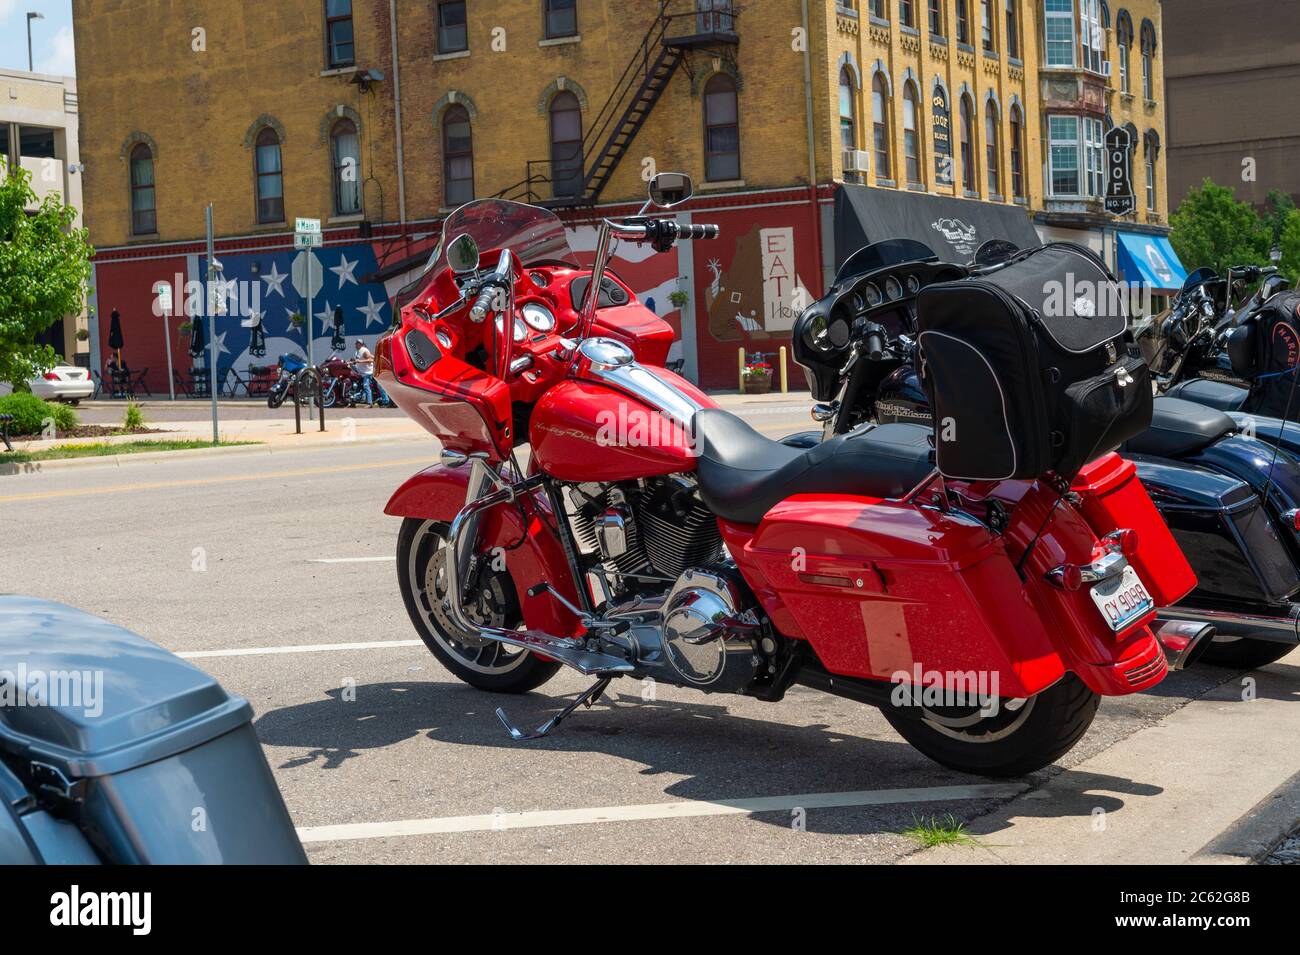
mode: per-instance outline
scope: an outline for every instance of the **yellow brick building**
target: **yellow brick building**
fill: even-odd
[[[556,204],[573,223],[591,219],[590,207],[637,201],[652,171],[680,168],[698,183],[692,215],[750,212],[734,229],[747,230],[759,214],[793,230],[799,284],[817,295],[847,250],[839,192],[895,198],[933,226],[940,255],[957,255],[1006,226],[1032,223],[1041,235],[1086,241],[1115,263],[1115,227],[1158,231],[1168,215],[1159,145],[1164,140],[1158,0],[1127,0],[1112,11],[1103,0],[697,0],[499,0],[285,0],[276,4],[231,0],[215,6],[191,0],[74,0],[88,227],[101,255],[102,286],[112,265],[174,255],[192,269],[208,201],[227,253],[286,244],[295,217],[320,218],[330,246],[373,245],[375,282],[389,281],[418,258],[442,214],[469,197],[497,195]],[[1117,220],[1102,210],[1097,147],[1108,117],[1135,130],[1136,212]],[[719,326],[689,306],[680,317],[687,369],[703,370]],[[764,304],[736,315],[746,345],[756,322],[762,348],[789,330],[761,316],[789,310],[762,295]],[[1154,208],[1147,209],[1143,143],[1151,143]],[[706,281],[683,260],[685,285],[700,293]],[[875,240],[880,224],[863,212],[859,237]],[[1129,50],[1129,91],[1120,88],[1121,48]],[[746,283],[771,285],[751,262]],[[937,237],[943,229],[962,238],[950,249]]]

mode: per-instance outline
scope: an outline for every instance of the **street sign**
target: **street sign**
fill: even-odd
[[[1136,203],[1131,176],[1132,138],[1128,128],[1116,126],[1108,130],[1105,136],[1105,145],[1108,158],[1108,173],[1104,206],[1107,212],[1113,215],[1124,215],[1134,211]]]
[[[295,232],[295,249],[299,250],[322,247],[323,243],[323,237],[321,233],[309,233]]]
[[[321,224],[319,219],[305,218],[296,218],[295,233],[309,233],[320,234],[321,230]]]

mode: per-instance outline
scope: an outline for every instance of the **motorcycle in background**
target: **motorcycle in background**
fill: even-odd
[[[321,377],[324,408],[330,408],[336,405],[355,406],[366,404],[364,377],[355,369],[355,359],[345,359],[339,351],[335,351],[330,358],[318,366]],[[371,396],[375,404],[381,407],[396,407],[376,379],[372,375]]]
[[[1162,629],[1172,666],[1183,667],[1198,660],[1244,667],[1262,666],[1288,653],[1298,641],[1300,566],[1300,458],[1276,447],[1261,455],[1260,446],[1224,413],[1185,400],[1155,398],[1150,428],[1126,441],[1121,452],[1136,465],[1136,473],[1196,571],[1197,589],[1176,605],[1160,609],[1160,618],[1170,623],[1213,624],[1214,637],[1189,648],[1177,626]],[[917,296],[927,287],[965,275],[989,274],[1020,251],[1008,244],[982,249],[970,266],[942,263],[926,245],[908,240],[893,240],[863,247],[843,265],[826,295],[803,312],[793,328],[793,355],[805,371],[816,404],[811,412],[823,430],[789,436],[784,443],[804,449],[856,430],[906,421],[933,428],[932,405],[919,371],[922,359],[917,339]]]
[[[286,400],[294,400],[296,396],[297,380],[298,374],[307,367],[305,360],[295,355],[286,353],[279,356],[277,364],[278,377],[268,393],[267,402],[269,408],[276,409],[283,405]],[[317,407],[321,407],[321,394],[312,394],[312,398]]]
[[[394,493],[384,512],[403,519],[397,545],[398,583],[412,624],[437,660],[465,683],[491,692],[522,693],[543,685],[564,665],[595,678],[596,683],[531,733],[496,713],[515,740],[541,737],[620,676],[777,702],[796,683],[878,707],[907,741],[946,767],[994,776],[1028,773],[1065,754],[1087,731],[1102,695],[1131,693],[1159,683],[1168,667],[1152,629],[1156,606],[1182,598],[1195,579],[1128,463],[1108,452],[1086,461],[1072,490],[1045,472],[987,481],[948,479],[936,470],[928,427],[900,423],[839,436],[803,452],[762,436],[664,365],[674,334],[607,268],[612,238],[668,252],[682,239],[713,239],[718,227],[644,216],[650,204],[668,209],[692,195],[689,177],[664,172],[650,182],[651,201],[633,219],[601,221],[592,267],[580,265],[554,212],[503,200],[477,200],[451,213],[424,273],[396,299],[401,322],[376,347],[377,374],[400,408],[442,441],[441,463],[413,476]],[[526,441],[532,449],[526,464],[515,451]]]

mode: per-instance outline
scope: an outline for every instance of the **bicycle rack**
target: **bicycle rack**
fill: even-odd
[[[319,395],[321,399],[318,404],[319,418],[319,432],[325,432],[325,409],[323,400],[322,387],[319,373],[315,368],[306,367],[299,371],[295,377],[294,384],[295,434],[302,434],[301,419],[301,408],[304,391],[304,380],[309,377],[314,381],[308,393],[308,401]]]

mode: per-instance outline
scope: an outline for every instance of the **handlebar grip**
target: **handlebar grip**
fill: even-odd
[[[477,324],[483,322],[492,306],[492,301],[497,291],[494,286],[488,284],[480,293],[475,303],[470,310],[470,319]]]
[[[883,336],[878,333],[870,333],[866,339],[866,349],[868,356],[871,360],[879,360],[883,355],[885,344]]]
[[[716,239],[720,233],[720,226],[713,224],[692,224],[679,226],[680,232],[680,237],[692,239]]]

